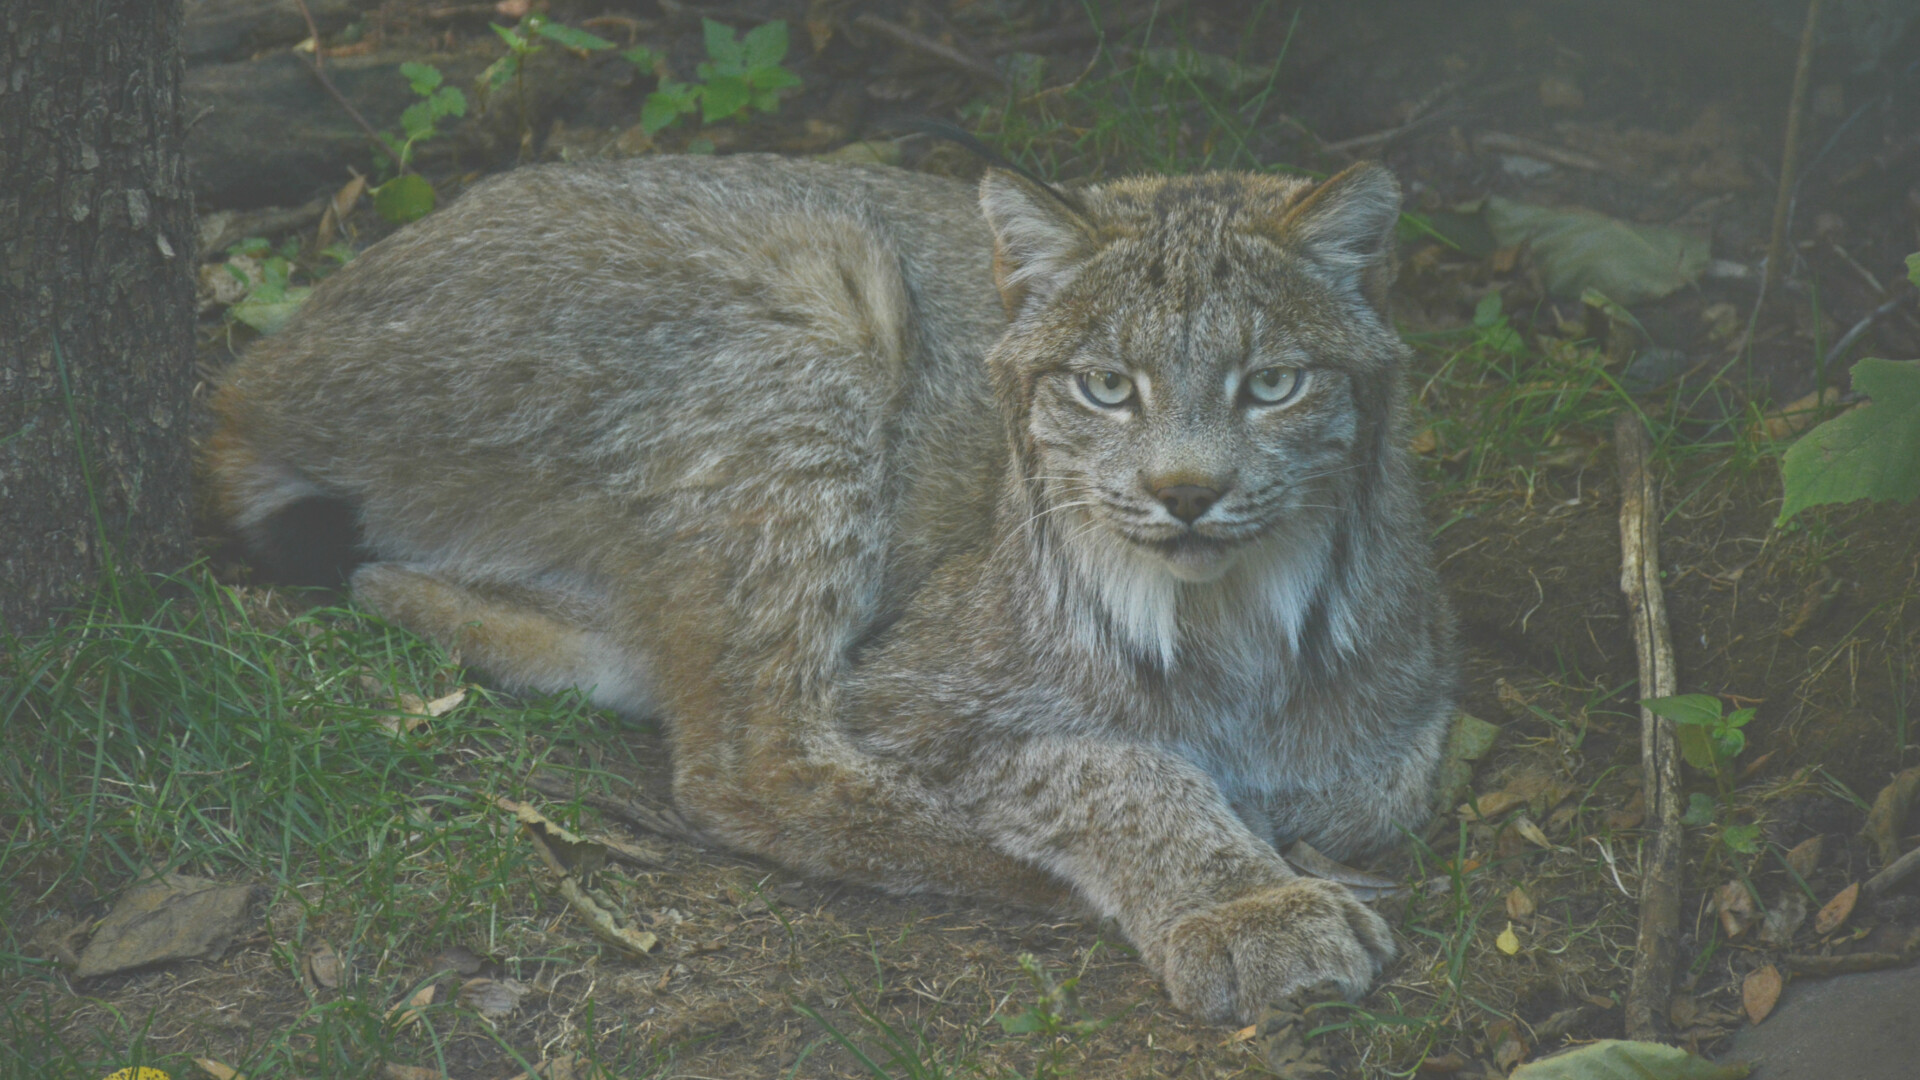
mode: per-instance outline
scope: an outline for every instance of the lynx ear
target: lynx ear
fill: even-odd
[[[1394,229],[1397,225],[1401,198],[1398,182],[1386,167],[1372,163],[1359,163],[1328,179],[1284,215],[1276,230],[1278,240],[1308,257],[1342,287],[1356,288],[1377,308],[1383,308],[1393,274],[1392,258]]]
[[[1084,215],[1065,196],[1003,169],[988,169],[981,180],[980,198],[983,212],[995,236],[994,277],[1010,318],[1029,302],[1050,295],[1092,251],[1096,243],[1095,231]]]

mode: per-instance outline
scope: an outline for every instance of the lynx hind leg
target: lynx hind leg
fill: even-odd
[[[384,561],[361,566],[350,578],[354,598],[385,618],[453,651],[507,688],[551,692],[575,688],[588,692],[594,704],[632,715],[650,714],[653,704],[644,658],[621,645],[600,627],[604,621],[594,604],[571,594],[524,585],[464,583],[430,570]]]

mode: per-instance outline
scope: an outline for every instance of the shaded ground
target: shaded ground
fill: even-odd
[[[1820,51],[1789,283],[1751,324],[1794,44],[1763,4],[1696,3],[1680,25],[1659,5],[1373,3],[1325,10],[1239,3],[1190,12],[1094,8],[1113,38],[1105,54],[1079,6],[1009,2],[861,5],[552,4],[554,20],[656,48],[683,79],[702,57],[701,14],[743,29],[784,16],[801,91],[751,122],[638,132],[634,118],[655,81],[613,56],[544,55],[526,115],[500,105],[421,153],[444,199],[480,172],[525,160],[688,149],[828,152],[890,131],[903,113],[962,120],[1020,159],[1063,176],[1278,162],[1326,172],[1360,156],[1383,156],[1407,182],[1410,206],[1447,230],[1460,203],[1494,193],[1708,232],[1721,267],[1686,290],[1634,308],[1642,339],[1577,302],[1547,295],[1532,257],[1469,234],[1409,235],[1396,305],[1413,340],[1436,555],[1469,644],[1465,710],[1502,730],[1470,784],[1475,812],[1447,812],[1382,869],[1444,884],[1386,904],[1403,957],[1360,1008],[1318,1012],[1345,1073],[1497,1074],[1572,1041],[1617,1036],[1635,932],[1641,818],[1633,650],[1618,586],[1618,511],[1607,419],[1627,402],[1607,382],[1656,349],[1671,355],[1637,402],[1659,431],[1666,509],[1661,550],[1683,689],[1757,709],[1730,801],[1690,836],[1675,1041],[1716,1052],[1742,1024],[1742,981],[1785,955],[1874,951],[1920,922],[1914,885],[1862,905],[1831,934],[1797,922],[1764,943],[1758,923],[1729,939],[1714,895],[1737,881],[1767,910],[1814,909],[1880,864],[1859,834],[1868,801],[1906,764],[1920,655],[1920,507],[1818,511],[1779,531],[1777,448],[1755,425],[1767,405],[1838,383],[1847,358],[1920,354],[1912,305],[1871,325],[1851,352],[1824,362],[1834,340],[1898,288],[1900,258],[1920,245],[1914,35],[1889,35],[1873,56],[1839,33]],[[315,1074],[375,1074],[382,1059],[503,1080],[542,1060],[591,1051],[628,1077],[871,1076],[831,1026],[884,1066],[893,1040],[918,1064],[993,1075],[1127,1077],[1266,1075],[1263,1040],[1183,1018],[1111,930],[1082,920],[797,881],[765,865],[642,834],[636,861],[605,872],[608,891],[663,944],[644,962],[605,951],[551,893],[509,819],[465,790],[528,797],[525,772],[476,770],[485,742],[448,739],[414,812],[466,834],[390,868],[391,912],[330,877],[292,882],[267,903],[260,929],[222,958],[77,983],[53,967],[127,882],[127,872],[76,882],[49,852],[16,864],[10,940],[38,965],[3,991],[15,1031],[238,1062],[278,1038]],[[246,235],[312,237],[321,196],[373,161],[287,45],[305,32],[255,21],[200,53],[199,92],[258,101],[259,112],[210,118],[198,152],[216,248]],[[502,54],[485,4],[321,4],[331,72],[384,131],[409,99],[392,65],[425,56],[465,83]],[[658,737],[601,719],[552,735],[527,756],[588,773],[618,796],[660,806],[666,779]],[[1146,50],[1164,43],[1236,58],[1272,86],[1255,109],[1219,109],[1236,92],[1151,70]],[[449,1004],[472,977],[514,978],[530,992],[496,1022]],[[966,174],[980,165],[952,148],[911,137],[861,151],[910,166]],[[371,1046],[347,1037],[433,982],[436,1004]],[[301,958],[323,940],[346,954],[356,974],[330,988],[301,977]],[[208,307],[209,373],[248,334]],[[959,62],[885,36],[863,13],[950,48]],[[360,245],[390,229],[363,206],[341,228]],[[1760,826],[1758,850],[1739,853],[1719,839],[1728,824]],[[443,659],[422,696],[457,688],[465,676]],[[1499,292],[1500,328],[1468,322],[1488,293]],[[1821,850],[1796,876],[1784,854],[1818,836]],[[269,611],[282,601],[251,588],[247,603]]]

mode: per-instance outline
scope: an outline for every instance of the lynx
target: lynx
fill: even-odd
[[[508,688],[583,688],[602,706],[661,718],[670,735],[676,807],[714,841],[816,875],[882,887],[1079,904],[1116,921],[1182,1008],[1215,1022],[1251,1022],[1261,1006],[1326,979],[1357,997],[1395,952],[1388,925],[1340,885],[1295,874],[1275,846],[1301,838],[1337,859],[1380,846],[1423,819],[1454,695],[1454,645],[1405,451],[1404,350],[1384,314],[1399,187],[1383,167],[1359,165],[1326,182],[1237,174],[1133,178],[1066,191],[991,169],[978,188],[906,171],[740,156],[525,168],[477,185],[453,205],[375,245],[321,286],[281,335],[260,342],[223,380],[211,457],[221,500],[266,567],[293,581],[347,572],[358,603],[452,648]]]

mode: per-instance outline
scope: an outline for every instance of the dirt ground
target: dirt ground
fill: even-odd
[[[1770,222],[1799,8],[1712,0],[1676,22],[1667,5],[1361,3],[1300,8],[1232,2],[1178,13],[1193,46],[1233,55],[1257,14],[1260,63],[1289,42],[1252,154],[1323,171],[1379,155],[1405,179],[1410,207],[1442,221],[1462,203],[1496,193],[1706,231],[1728,272],[1632,310],[1652,345],[1685,358],[1639,402],[1679,433],[1660,466],[1665,505],[1660,553],[1682,688],[1755,709],[1732,803],[1737,820],[1761,827],[1761,855],[1743,858],[1690,829],[1673,1040],[1715,1054],[1743,1024],[1742,985],[1751,972],[1790,955],[1882,951],[1920,925],[1914,885],[1861,905],[1843,933],[1726,937],[1715,893],[1739,880],[1769,908],[1827,900],[1880,865],[1860,830],[1874,795],[1907,764],[1920,652],[1920,505],[1819,509],[1780,531],[1777,458],[1740,432],[1767,407],[1846,380],[1817,356],[1898,288],[1900,259],[1920,246],[1920,35],[1893,36],[1871,57],[1837,28],[1817,54],[1788,284],[1748,327]],[[1621,1005],[1633,956],[1643,827],[1635,659],[1619,584],[1619,501],[1606,425],[1586,422],[1481,468],[1444,438],[1424,446],[1436,556],[1468,646],[1463,709],[1501,730],[1470,781],[1480,811],[1449,812],[1374,869],[1428,885],[1382,906],[1399,931],[1402,956],[1359,1010],[1325,1010],[1321,1040],[1342,1075],[1491,1075],[1570,1043],[1623,1035]],[[460,940],[390,962],[454,991],[464,976],[512,977],[532,990],[507,1019],[447,1014],[434,1037],[450,1077],[505,1080],[537,1062],[588,1041],[642,1049],[662,1077],[871,1076],[865,1064],[798,1005],[879,1056],[891,1035],[986,1075],[1205,1078],[1269,1075],[1264,1035],[1216,1028],[1179,1015],[1113,929],[1079,917],[800,881],[774,868],[588,814],[587,823],[628,834],[641,855],[609,873],[610,887],[663,943],[645,962],[594,952],[563,902],[531,885],[519,896],[511,957]],[[822,152],[883,131],[899,114],[992,119],[968,103],[1006,95],[966,70],[856,24],[862,5],[818,1],[704,10],[741,26],[786,17],[804,89],[771,115],[707,133],[722,151]],[[302,909],[284,901],[223,959],[94,980],[53,1005],[67,1029],[150,1012],[152,1046],[235,1055],[310,1005],[277,951]],[[1529,342],[1609,334],[1579,303],[1548,296],[1527,256],[1413,238],[1405,245],[1396,311],[1414,336],[1462,328],[1490,289]],[[958,0],[873,6],[869,13],[976,59],[1042,55],[1050,86],[1096,58],[1078,5]],[[497,158],[439,165],[446,188],[521,155],[553,159],[603,151],[629,129],[645,87],[606,63],[548,109],[533,143]],[[357,26],[384,51],[496,52],[485,6],[386,1]],[[691,4],[554,2],[554,19],[637,35],[690,69],[700,39]],[[658,734],[607,723],[602,738],[566,747],[560,758],[630,779],[611,794],[663,809],[667,774]],[[1015,104],[1060,123],[1026,147],[1073,180],[1127,166],[1128,157],[1064,96]],[[1872,324],[1851,356],[1920,356],[1912,304]],[[963,173],[979,164],[924,140],[903,142],[902,164]],[[1414,381],[1431,389],[1450,347],[1421,345]],[[1801,886],[1780,853],[1825,838]],[[1010,1034],[1002,1023],[1051,1000],[1054,1022]],[[229,331],[209,312],[209,369],[222,363]],[[1445,418],[1455,399],[1422,391],[1423,419]],[[1177,137],[1196,160],[1206,147],[1200,118]],[[683,150],[695,131],[669,129],[649,148]],[[1147,6],[1109,13],[1134,28],[1158,16]],[[1745,332],[1751,357],[1729,366],[1729,336]],[[815,52],[805,27],[831,31]],[[363,240],[384,228],[362,213]]]

